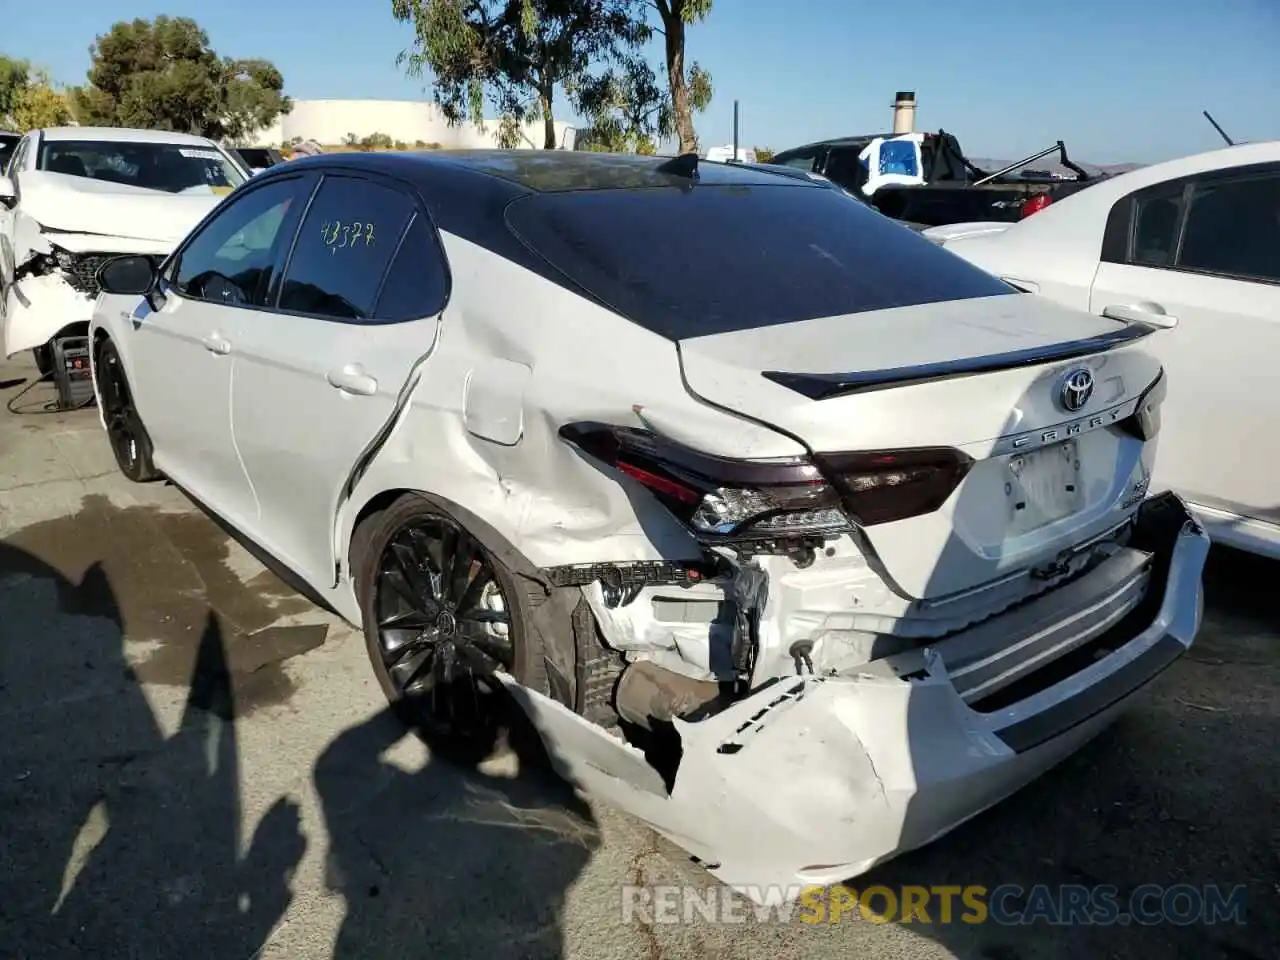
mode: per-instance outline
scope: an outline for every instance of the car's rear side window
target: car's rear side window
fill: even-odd
[[[411,198],[396,188],[354,176],[326,175],[302,223],[284,275],[278,309],[348,321],[371,320],[374,306],[385,273],[416,210]]]
[[[1012,287],[837,190],[791,184],[582,191],[534,195],[514,202],[507,212],[509,226],[557,269],[624,316],[672,340],[813,319],[929,303],[1017,293]]]
[[[418,213],[414,218],[405,234],[381,288],[373,316],[380,321],[395,322],[434,316],[443,309],[448,294],[449,280],[443,252],[425,215]]]

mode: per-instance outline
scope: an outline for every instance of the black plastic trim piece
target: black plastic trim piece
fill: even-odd
[[[905,386],[1043,364],[1098,353],[1140,340],[1160,328],[1146,324],[1130,323],[1112,332],[1096,336],[1004,353],[880,370],[844,373],[799,373],[780,371],[762,371],[763,377],[814,400],[895,387]]]
[[[1166,635],[1147,651],[1078,695],[1016,724],[996,731],[996,735],[1016,752],[1023,753],[1057,737],[1092,718],[1152,681],[1175,661],[1187,648],[1172,635]]]

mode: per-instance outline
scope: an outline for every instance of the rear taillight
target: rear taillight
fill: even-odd
[[[931,512],[941,506],[964,478],[974,461],[962,452],[949,448],[927,448],[819,455],[816,463],[807,459],[741,460],[704,454],[647,431],[595,423],[579,423],[561,428],[560,435],[589,455],[641,483],[704,540],[827,538],[852,529],[851,518],[863,527]]]
[[[1020,219],[1024,219],[1042,210],[1053,202],[1047,193],[1041,193],[1033,196],[1023,203],[1020,209]]]
[[[862,526],[870,526],[930,513],[944,504],[971,469],[974,460],[961,451],[945,447],[936,447],[821,455],[818,460],[824,472],[833,478],[843,498],[847,511]]]
[[[645,486],[698,535],[706,540],[777,539],[823,537],[851,529],[839,494],[808,459],[741,460],[708,455],[644,430],[593,423],[580,423],[562,427],[560,435],[585,453]]]

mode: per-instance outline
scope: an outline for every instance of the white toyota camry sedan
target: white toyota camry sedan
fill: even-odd
[[[698,160],[520,151],[318,156],[265,171],[234,191],[157,270],[147,258],[121,257],[104,266],[93,334],[95,381],[105,428],[122,470],[135,481],[165,475],[364,633],[374,672],[409,719],[464,742],[486,739],[492,704],[522,705],[562,774],[646,821],[739,889],[836,882],[939,835],[1000,800],[1083,745],[1194,642],[1208,538],[1175,495],[1147,498],[1166,381],[1147,345],[1157,325],[1096,317],[1023,293],[822,183]]]
[[[1167,370],[1172,383],[1153,491],[1171,488],[1184,497],[1216,541],[1280,559],[1280,428],[1280,395],[1274,387],[1276,357],[1280,355],[1280,140],[1227,148],[1148,167],[1100,183],[1060,201],[1018,224],[960,224],[926,230],[925,235],[988,271],[1063,304],[1118,319],[1153,323],[1169,329],[1151,340],[1151,348]]]

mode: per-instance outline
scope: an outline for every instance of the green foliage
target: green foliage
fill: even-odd
[[[0,55],[0,126],[8,120],[13,109],[15,98],[20,90],[27,85],[31,68],[28,61]]]
[[[704,111],[711,101],[713,90],[710,75],[695,62],[685,65],[686,27],[704,20],[711,12],[713,0],[649,0],[661,20],[668,80],[668,101],[669,117],[658,117],[665,121],[664,136],[674,133],[679,138],[681,154],[697,151],[698,145],[692,114]]]
[[[523,123],[543,119],[545,148],[556,147],[553,109],[557,88],[578,106],[579,91],[592,82],[594,73],[601,65],[623,61],[649,39],[651,29],[636,15],[641,0],[391,0],[395,19],[414,25],[415,43],[396,60],[414,77],[429,71],[435,82],[434,97],[451,125],[468,119],[484,128],[486,104],[498,114],[497,138],[507,148],[518,144]]]
[[[33,129],[65,125],[73,119],[67,96],[56,87],[47,72],[33,67],[28,61],[0,55],[0,128],[23,132]]]
[[[159,16],[153,21],[141,19],[115,23],[109,32],[98,37],[90,50],[92,61],[85,86],[73,91],[74,106],[81,123],[106,126],[126,126],[187,132],[219,139],[241,140],[291,110],[291,101],[283,93],[283,76],[268,60],[220,58],[209,44],[207,34],[191,18]]]
[[[753,148],[757,162],[763,163],[767,163],[771,161],[775,152],[770,148],[757,146]]]
[[[657,139],[678,138],[681,152],[695,152],[698,146],[692,114],[704,111],[714,96],[710,74],[695,62],[685,65],[685,27],[700,21],[710,13],[712,0],[647,0],[647,5],[657,13],[662,26],[650,31],[662,37],[667,82],[660,85],[652,65],[640,54],[626,58],[603,75],[592,78],[582,89],[579,108],[591,121],[583,136],[590,149],[637,152]]]
[[[65,125],[73,119],[67,96],[55,88],[47,73],[40,71],[29,76],[27,81],[13,96],[9,119],[10,125],[18,132]]]

